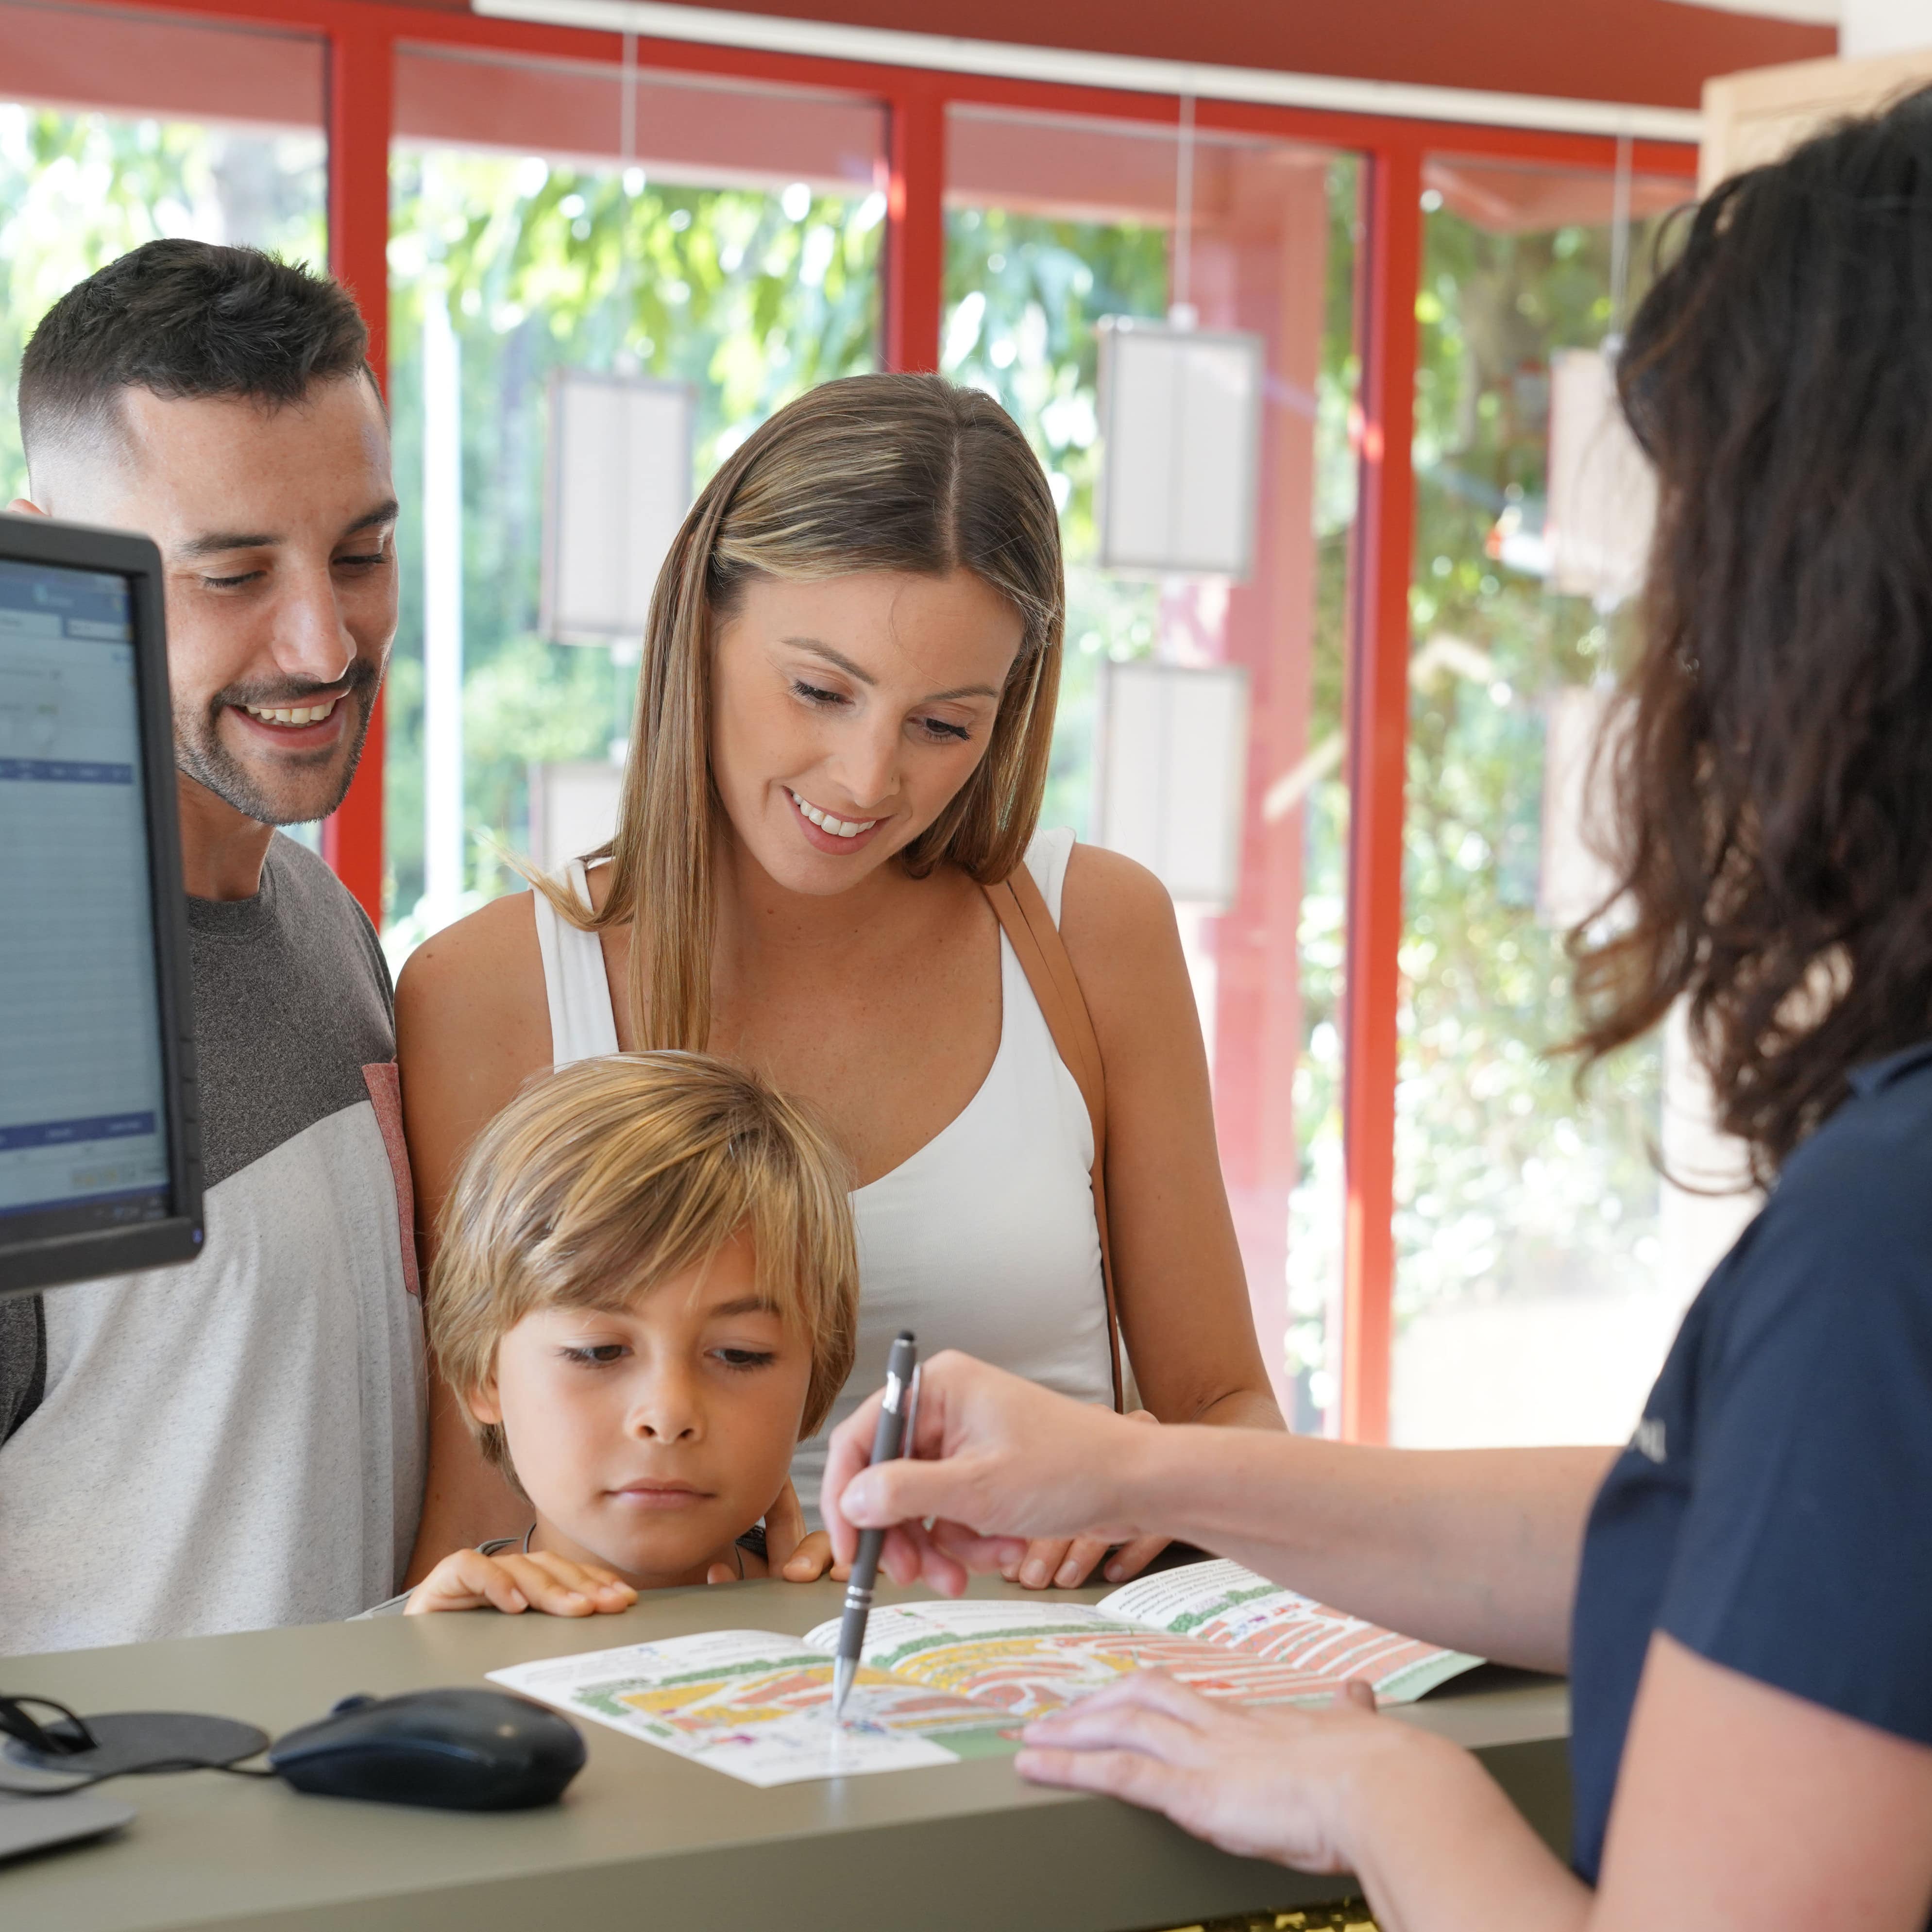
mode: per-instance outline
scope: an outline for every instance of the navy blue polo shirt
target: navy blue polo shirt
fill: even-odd
[[[1660,1629],[1705,1658],[1891,1732],[1932,1745],[1932,1041],[1856,1072],[1851,1096],[1791,1156],[1765,1206],[1689,1309],[1631,1444],[1616,1461],[1594,1504],[1586,1532],[1572,1633],[1573,1862],[1594,1883],[1632,1706],[1652,1633]]]

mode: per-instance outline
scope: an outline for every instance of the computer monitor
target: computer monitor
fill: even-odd
[[[26,515],[0,514],[0,1296],[193,1258],[204,1238],[194,1047],[160,558],[148,539]]]

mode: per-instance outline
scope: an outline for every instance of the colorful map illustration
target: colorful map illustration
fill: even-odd
[[[760,1786],[951,1763],[962,1758],[1011,1752],[1001,1714],[921,1684],[862,1668],[839,1722],[830,1712],[832,1669],[829,1657],[781,1634],[723,1630],[515,1666],[490,1674],[495,1682]]]
[[[1141,1669],[1161,1667],[1204,1695],[1260,1703],[1326,1701],[1343,1682],[1365,1676],[1388,1701],[1412,1700],[1479,1660],[1382,1630],[1283,1588],[1234,1563],[1214,1561],[1132,1582],[1092,1606],[1047,1598],[988,1598],[882,1605],[872,1610],[862,1668],[841,1720],[833,1721],[830,1703],[838,1622],[826,1622],[801,1638],[756,1630],[710,1632],[517,1666],[490,1673],[493,1681],[758,1786],[941,1765],[1012,1752],[1022,1724]]]
[[[1480,1661],[1379,1628],[1263,1579],[1234,1562],[1224,1560],[1184,1568],[1138,1580],[1109,1594],[1097,1607],[1107,1615],[1240,1652],[1299,1672],[1309,1680],[1304,1697],[1326,1699],[1340,1684],[1360,1676],[1370,1679],[1383,1700],[1402,1701],[1418,1697]]]

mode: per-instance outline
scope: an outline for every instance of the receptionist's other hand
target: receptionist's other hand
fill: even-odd
[[[1005,1580],[1029,1588],[1075,1588],[1088,1581],[1096,1566],[1112,1545],[1105,1539],[1090,1537],[1072,1538],[1045,1538],[1032,1539],[1018,1561],[1001,1566]],[[1170,1539],[1150,1536],[1122,1545],[1105,1566],[1105,1581],[1121,1584],[1140,1574]],[[1158,1426],[1158,1418],[1142,1408],[1130,1412],[1130,1420]]]
[[[1234,1855],[1268,1858],[1306,1872],[1348,1871],[1358,1846],[1352,1802],[1366,1786],[1386,1782],[1379,1770],[1411,1755],[1464,1755],[1442,1740],[1376,1714],[1374,1694],[1365,1682],[1348,1684],[1330,1709],[1250,1708],[1202,1696],[1156,1670],[1139,1671],[1027,1725],[1016,1768],[1030,1781],[1110,1795],[1164,1814],[1191,1833]]]

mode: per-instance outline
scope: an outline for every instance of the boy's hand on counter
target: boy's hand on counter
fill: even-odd
[[[768,1573],[792,1582],[814,1582],[830,1572],[835,1580],[843,1581],[849,1576],[849,1565],[836,1563],[829,1534],[822,1530],[808,1532],[795,1488],[789,1480],[764,1517]]]
[[[475,1549],[464,1549],[446,1556],[411,1594],[404,1614],[414,1615],[492,1607],[514,1615],[531,1607],[553,1616],[578,1616],[622,1612],[637,1601],[638,1592],[612,1572],[597,1565],[578,1564],[554,1553],[507,1552],[489,1556]]]
[[[850,1575],[850,1567],[835,1562],[830,1535],[822,1529],[806,1534],[789,1558],[773,1573],[787,1580],[800,1582],[814,1582],[829,1573],[835,1580],[844,1581]]]
[[[1106,1538],[1045,1538],[1030,1540],[1022,1554],[1000,1565],[1004,1580],[1030,1589],[1078,1587],[1094,1580],[1092,1574],[1113,1546]],[[1105,1580],[1118,1584],[1139,1576],[1171,1540],[1156,1536],[1138,1538],[1119,1546],[1105,1566]],[[1158,1418],[1147,1409],[1129,1411],[1126,1419],[1150,1426],[1159,1426]]]

